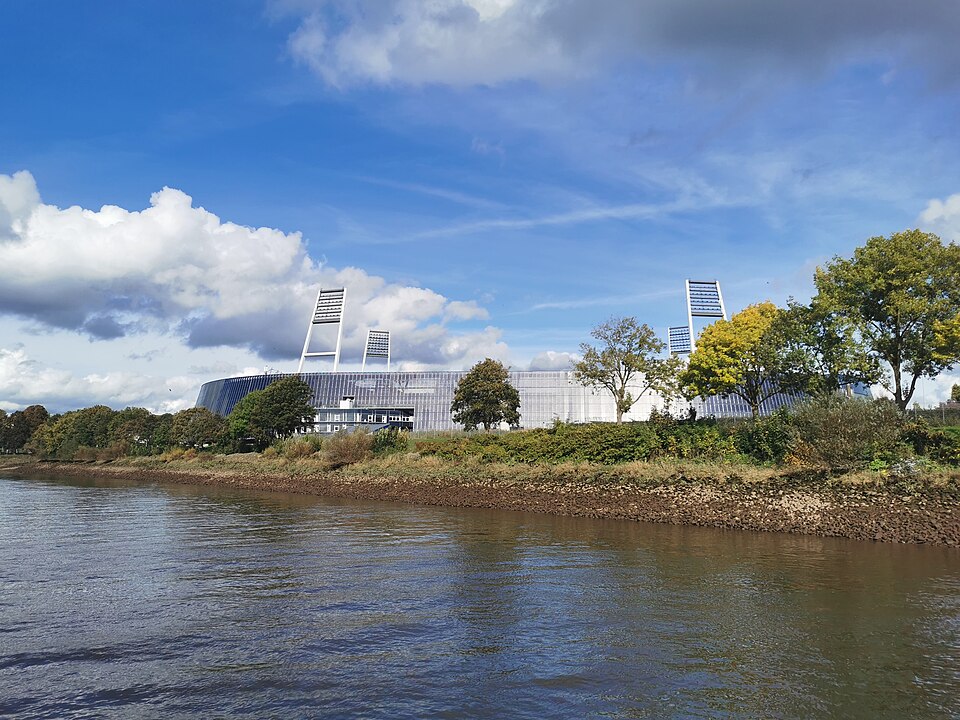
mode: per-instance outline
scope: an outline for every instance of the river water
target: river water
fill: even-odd
[[[472,510],[449,509],[238,492],[234,490],[45,479],[0,479],[0,714],[21,718],[109,717],[550,718],[935,718],[960,717],[960,551],[949,549]]]

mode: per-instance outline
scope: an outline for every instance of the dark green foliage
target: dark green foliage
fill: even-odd
[[[252,445],[254,449],[262,450],[277,439],[289,437],[295,432],[303,429],[311,423],[315,412],[312,402],[313,392],[309,385],[296,376],[289,376],[272,383],[267,388],[249,393],[237,403],[228,418],[229,432],[237,449],[248,449],[243,445]]]
[[[596,423],[580,425],[556,424],[552,429],[538,429],[497,434],[417,440],[414,448],[419,452],[457,461],[473,458],[485,461],[528,463],[590,462],[602,464],[612,464],[653,459],[659,457],[721,459],[735,454],[732,438],[728,430],[711,421],[692,423],[673,421],[656,423]]]
[[[851,469],[864,467],[873,460],[894,462],[910,454],[910,448],[904,444],[904,418],[892,401],[875,401],[832,395],[813,399],[796,407],[791,420],[797,435],[791,445],[790,454],[795,461],[810,465],[820,465],[836,469]]]
[[[164,437],[164,443],[157,444],[155,435],[159,425],[163,422],[162,418],[171,416],[160,416],[154,415],[144,408],[129,407],[114,414],[109,423],[109,433],[112,444],[127,447],[125,454],[132,455],[148,455],[161,451],[166,448],[166,441],[168,433]]]
[[[200,449],[218,444],[222,441],[226,428],[226,420],[203,407],[197,407],[180,411],[173,416],[169,437],[171,444],[180,447]]]
[[[290,376],[272,383],[262,391],[257,404],[257,419],[261,427],[274,437],[288,437],[312,422],[315,412],[312,402],[313,392],[310,386],[297,376]]]
[[[960,428],[953,427],[947,428],[931,428],[929,424],[922,419],[917,419],[906,424],[904,431],[904,439],[918,455],[924,456],[936,461],[952,465],[960,465]]]
[[[510,383],[507,369],[498,361],[488,358],[476,364],[457,384],[450,410],[455,422],[462,424],[468,430],[473,430],[482,425],[487,431],[505,421],[511,427],[519,425],[520,419],[519,411],[520,402],[519,393]]]
[[[846,319],[856,329],[862,346],[889,371],[882,380],[902,412],[908,408],[921,377],[932,378],[960,361],[960,246],[943,242],[935,235],[917,230],[909,230],[884,237],[872,237],[848,259],[836,257],[814,276],[818,292],[815,303]]]
[[[786,458],[794,441],[796,433],[786,408],[780,408],[771,415],[738,424],[734,434],[734,443],[738,452],[761,462],[780,463]]]
[[[0,452],[18,452],[24,448],[35,431],[49,419],[49,412],[41,405],[32,405],[21,411],[15,411],[9,414],[0,409]]]
[[[389,427],[374,433],[372,451],[375,456],[384,456],[401,452],[406,452],[409,448],[409,434],[405,431],[399,429],[395,427]]]

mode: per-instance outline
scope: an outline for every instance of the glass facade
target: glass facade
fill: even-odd
[[[403,415],[406,427],[412,415],[413,430],[458,430],[451,417],[450,408],[456,386],[467,371],[423,371],[419,372],[345,372],[303,373],[299,376],[314,390],[313,406],[321,410],[317,419],[328,418],[341,411],[342,398],[353,397],[351,414]],[[517,371],[509,373],[509,379],[520,394],[521,426],[525,428],[549,427],[557,420],[574,423],[616,420],[616,410],[612,396],[606,390],[584,387],[575,381],[571,372],[555,371]],[[273,374],[220,379],[203,384],[196,404],[224,416],[228,415],[236,403],[249,392],[261,389],[287,375]],[[699,418],[750,416],[750,409],[741,398],[716,396],[692,402]],[[658,395],[649,393],[641,396],[624,420],[645,420],[653,408],[663,408],[663,401]],[[792,404],[798,398],[780,394],[763,403],[763,412],[768,413],[785,404]]]

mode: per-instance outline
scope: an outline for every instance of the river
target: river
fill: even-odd
[[[321,717],[326,718],[939,718],[960,717],[960,550],[559,517],[510,512],[435,508],[189,487],[73,480],[0,478],[0,716],[27,718]]]

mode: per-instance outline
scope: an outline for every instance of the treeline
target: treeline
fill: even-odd
[[[0,452],[9,453],[18,452],[22,450],[30,439],[35,431],[47,421],[50,416],[47,410],[41,405],[32,405],[22,410],[13,412],[9,414],[0,408]]]
[[[155,414],[144,408],[130,407],[119,411],[100,405],[51,416],[43,406],[35,405],[8,415],[0,409],[0,449],[4,452],[31,452],[43,458],[62,460],[109,460],[124,456],[142,456],[159,454],[176,448],[225,452],[263,449],[309,425],[314,412],[310,401],[313,390],[297,377],[280,379],[263,390],[252,392],[242,399],[226,419],[202,407],[186,409],[172,414]]]

